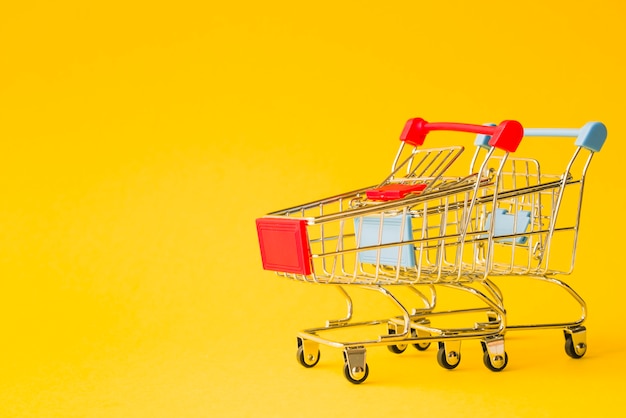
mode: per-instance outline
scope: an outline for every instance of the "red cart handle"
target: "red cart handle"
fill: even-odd
[[[413,146],[418,146],[422,145],[427,134],[431,131],[441,130],[446,131],[454,131],[480,134],[492,136],[488,144],[507,152],[515,152],[521,141],[524,134],[524,130],[522,126],[518,121],[512,120],[506,120],[495,126],[476,125],[470,124],[440,122],[442,123],[429,123],[420,118],[414,118],[408,120],[399,139]]]

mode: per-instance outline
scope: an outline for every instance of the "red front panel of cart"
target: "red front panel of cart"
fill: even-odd
[[[311,269],[310,250],[306,228],[306,220],[299,219],[279,218],[258,218],[256,222],[261,255],[264,269],[273,271],[306,275],[311,274]]]

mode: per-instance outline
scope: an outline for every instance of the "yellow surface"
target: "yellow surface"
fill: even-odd
[[[0,140],[1,146],[0,265],[0,417],[148,417],[405,416],[612,416],[620,407],[625,371],[623,239],[624,102],[626,85],[624,6],[617,1],[437,2],[188,2],[170,2],[5,2],[0,9]],[[478,342],[464,343],[462,364],[451,373],[437,366],[434,350],[394,356],[381,346],[367,352],[371,373],[365,385],[353,386],[343,378],[341,352],[323,346],[321,364],[308,371],[295,362],[295,332],[341,314],[342,302],[332,289],[282,280],[261,269],[253,220],[264,213],[378,181],[389,168],[404,120],[418,116],[433,121],[487,122],[518,118],[525,126],[577,127],[592,119],[606,123],[610,139],[591,167],[576,270],[568,280],[589,302],[588,355],[576,362],[565,355],[560,330],[510,334],[506,341],[510,364],[501,374],[484,369]],[[517,312],[541,316],[568,307],[566,298],[550,297],[530,285],[505,284]],[[573,149],[564,139],[564,145],[534,152],[550,162]]]

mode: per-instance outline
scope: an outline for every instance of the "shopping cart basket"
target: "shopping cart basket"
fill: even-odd
[[[305,367],[313,367],[319,360],[319,343],[343,349],[345,362],[344,373],[349,382],[360,383],[367,378],[369,369],[365,360],[366,346],[386,345],[396,352],[402,351],[410,343],[422,349],[432,342],[439,342],[438,361],[444,368],[455,368],[460,360],[460,341],[466,339],[480,339],[486,354],[486,363],[491,370],[504,369],[507,360],[502,337],[506,326],[503,306],[498,299],[464,283],[484,280],[486,274],[479,268],[465,269],[477,255],[468,252],[482,250],[479,246],[464,245],[466,240],[482,240],[481,234],[493,238],[494,230],[475,223],[471,216],[476,210],[478,197],[486,201],[479,206],[495,205],[500,188],[501,171],[510,152],[515,152],[523,135],[523,127],[516,121],[505,121],[496,126],[442,123],[428,123],[421,119],[410,119],[401,135],[402,142],[392,168],[392,174],[380,184],[272,213],[257,220],[257,228],[264,269],[275,271],[281,276],[307,282],[336,285],[347,301],[348,312],[345,318],[328,322],[325,326],[302,331],[298,336],[298,359]],[[445,148],[421,149],[427,134],[436,129],[476,133],[488,136],[489,146],[477,171],[467,176],[448,176],[447,171],[465,148],[459,146]],[[346,288],[350,285],[375,290],[391,300],[402,313],[396,317],[363,322],[352,322],[352,302]],[[435,285],[461,290],[475,296],[481,303],[481,307],[454,311],[434,312]],[[328,331],[382,324],[387,326],[387,334],[371,339],[341,341],[324,336]],[[432,326],[431,319],[442,315],[475,313],[487,312],[490,321],[469,326],[448,328]],[[393,284],[411,288],[425,306],[412,311],[390,291]],[[414,286],[425,285],[431,292],[430,297]],[[497,157],[498,167],[491,170],[486,167]]]

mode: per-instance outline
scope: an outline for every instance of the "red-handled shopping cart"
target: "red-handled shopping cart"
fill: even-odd
[[[460,342],[465,339],[480,339],[487,355],[489,369],[500,370],[507,365],[502,336],[506,327],[504,310],[500,300],[464,283],[484,280],[486,276],[478,268],[466,273],[466,254],[479,248],[464,244],[466,240],[489,239],[493,232],[473,222],[471,216],[477,208],[476,199],[491,195],[493,199],[480,205],[495,204],[500,189],[501,171],[510,152],[515,151],[523,135],[523,129],[517,121],[506,121],[496,126],[442,123],[428,123],[421,119],[411,119],[401,135],[402,142],[392,168],[392,174],[380,184],[275,212],[257,220],[257,229],[264,268],[294,280],[335,285],[346,298],[348,311],[345,318],[328,322],[325,326],[302,331],[298,336],[298,359],[306,367],[313,367],[319,359],[319,344],[343,348],[345,361],[344,374],[352,383],[360,383],[368,377],[368,367],[365,361],[366,346],[387,345],[392,351],[401,352],[409,343],[425,349],[431,342],[439,342],[438,361],[445,368],[455,368],[460,360]],[[427,134],[435,129],[476,133],[488,136],[489,147],[481,159],[475,156],[473,162],[482,161],[475,173],[463,176],[448,176],[447,172],[464,148],[456,147],[425,149],[420,148]],[[361,322],[352,321],[352,302],[347,290],[350,284],[373,290],[392,300],[401,313],[397,317]],[[448,287],[469,293],[482,304],[477,308],[435,312],[435,285]],[[341,341],[326,335],[351,327],[368,327],[386,324],[387,334],[368,339]],[[447,315],[475,314],[479,312],[485,313],[490,320],[452,328],[432,326],[431,319]],[[425,306],[412,311],[393,294],[393,284],[411,288]],[[499,164],[494,170],[488,168],[497,156]],[[430,295],[416,287],[422,285],[430,290]]]

